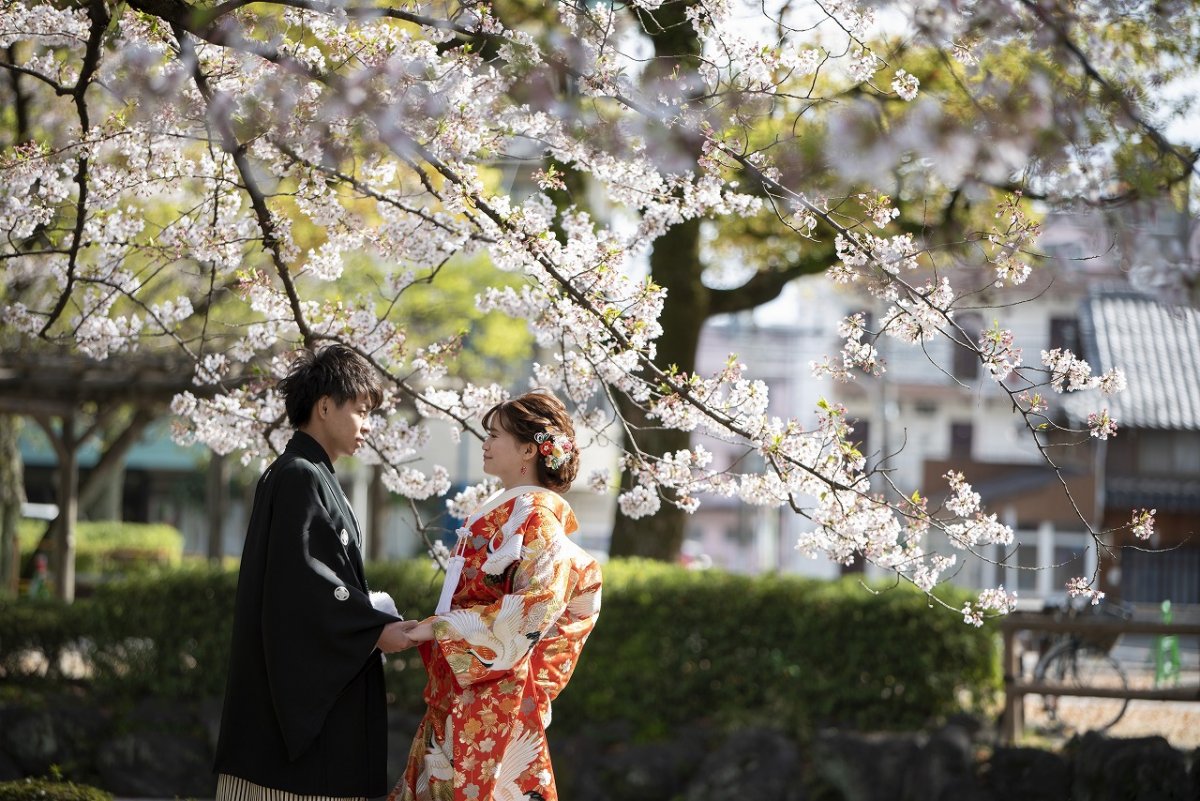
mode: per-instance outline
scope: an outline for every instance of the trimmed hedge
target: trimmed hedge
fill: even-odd
[[[705,719],[722,724],[771,724],[802,734],[827,725],[871,729],[916,729],[960,710],[990,704],[1001,685],[997,642],[993,631],[966,626],[958,613],[931,607],[925,595],[907,586],[870,593],[855,579],[827,582],[777,576],[753,578],[716,571],[690,571],[656,562],[633,561],[607,566],[602,615],[571,685],[555,706],[556,720],[626,719],[637,723],[639,735],[655,736],[690,721]]]
[[[0,597],[0,676],[7,685],[21,680],[42,679],[52,682],[61,679],[62,654],[78,648],[81,632],[87,629],[83,605],[65,606],[56,601],[26,598],[16,602]]]
[[[135,523],[119,521],[79,521],[76,528],[76,571],[80,574],[140,574],[150,570],[166,567],[177,567],[181,564],[184,545],[183,534],[171,525]],[[42,521],[22,520],[17,528],[22,564],[35,552],[49,524]]]
[[[94,787],[62,781],[39,779],[24,779],[0,783],[0,801],[112,801],[113,796],[109,793]]]
[[[606,564],[602,615],[569,688],[555,704],[555,729],[570,731],[606,721],[626,721],[640,738],[654,738],[682,724],[701,720],[723,725],[770,724],[804,735],[826,725],[886,730],[919,728],[963,709],[974,711],[992,702],[1001,685],[995,631],[967,626],[956,612],[933,607],[921,592],[898,586],[873,595],[856,580],[823,582],[790,577],[744,577],[716,571],[692,571],[656,562],[623,559]],[[28,684],[49,681],[55,674],[26,669],[31,650],[53,655],[75,650],[92,669],[87,681],[101,691],[174,698],[200,698],[221,695],[226,670],[236,572],[191,568],[145,579],[107,583],[91,598],[66,608],[52,603],[0,602],[0,667],[7,678]],[[372,588],[390,591],[402,612],[413,618],[428,614],[436,602],[441,577],[422,561],[370,565],[368,573]],[[420,713],[424,673],[415,650],[389,657],[388,693],[399,708]],[[962,601],[951,591],[946,599],[952,606]]]

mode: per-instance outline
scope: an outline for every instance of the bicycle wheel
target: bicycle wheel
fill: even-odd
[[[1034,677],[1036,682],[1067,688],[1102,688],[1112,690],[1127,690],[1127,679],[1119,663],[1105,651],[1090,645],[1068,641],[1059,644],[1046,653],[1035,668]],[[1041,706],[1049,724],[1075,734],[1090,731],[1105,731],[1122,718],[1129,699],[1073,696],[1058,696],[1049,694],[1041,697]]]

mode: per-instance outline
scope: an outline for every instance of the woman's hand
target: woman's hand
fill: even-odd
[[[433,626],[433,622],[438,618],[431,616],[416,624],[408,633],[409,638],[416,642],[423,642],[434,640]]]

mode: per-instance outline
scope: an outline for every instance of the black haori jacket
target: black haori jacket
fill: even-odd
[[[382,657],[375,647],[383,626],[398,619],[372,607],[364,574],[359,526],[322,446],[307,433],[297,432],[257,485],[241,563],[236,599],[230,664],[214,770],[295,794],[374,797],[387,793],[386,759],[387,731]]]

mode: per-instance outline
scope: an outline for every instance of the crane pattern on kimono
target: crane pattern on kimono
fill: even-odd
[[[499,544],[496,543],[497,536],[487,542],[487,556],[480,568],[484,572],[491,576],[500,576],[512,565],[518,562],[524,553],[522,537],[518,535],[518,531],[532,513],[534,506],[534,497],[530,492],[517,496],[507,521],[500,527]]]
[[[476,613],[465,610],[455,610],[444,615],[443,619],[453,627],[471,647],[467,651],[489,670],[507,670],[524,657],[540,638],[542,626],[549,608],[549,603],[543,602],[534,605],[524,614],[524,601],[519,595],[506,595],[501,601],[499,610],[490,626]],[[494,655],[490,658],[483,655],[485,651]]]

